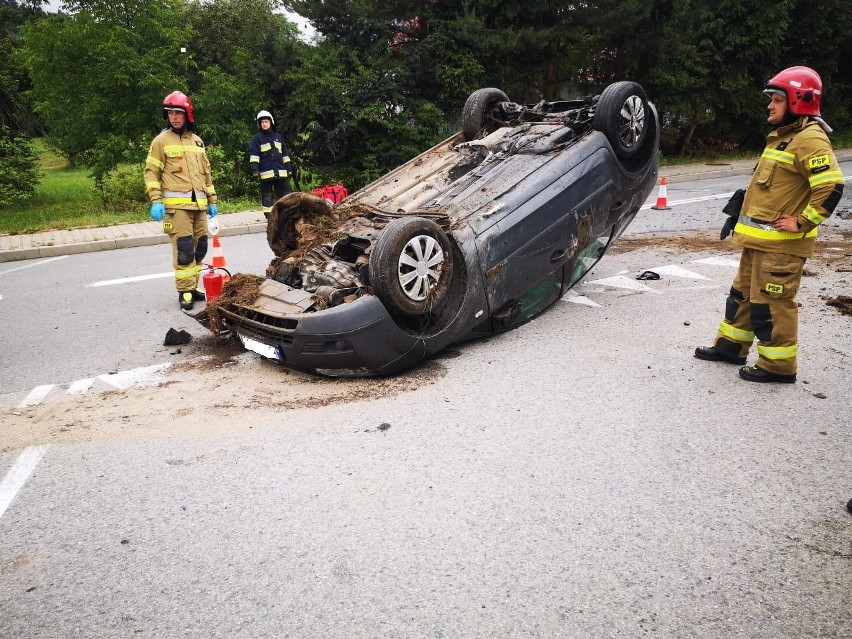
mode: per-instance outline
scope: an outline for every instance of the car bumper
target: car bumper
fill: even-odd
[[[424,343],[398,327],[380,301],[374,296],[368,295],[348,303],[320,311],[275,317],[261,312],[232,305],[221,309],[225,325],[246,348],[293,369],[328,375],[355,375],[390,374],[409,367],[426,356]]]

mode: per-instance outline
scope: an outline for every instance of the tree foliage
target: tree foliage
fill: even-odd
[[[852,7],[847,0],[823,0],[817,10],[806,0],[585,0],[539,0],[525,3],[496,0],[146,0],[66,0],[63,14],[46,16],[24,26],[21,51],[0,63],[0,96],[13,95],[2,106],[30,99],[53,144],[72,161],[90,166],[101,179],[120,162],[138,162],[162,122],[159,104],[166,93],[180,88],[195,100],[199,132],[211,148],[227,193],[237,195],[252,187],[246,176],[246,143],[256,129],[254,117],[259,109],[271,110],[289,145],[294,165],[312,180],[335,180],[355,189],[430,146],[457,127],[462,106],[469,93],[485,85],[501,88],[514,100],[526,103],[598,93],[616,79],[640,81],[661,114],[664,153],[760,148],[766,131],[763,85],[778,69],[797,64],[811,65],[821,73],[825,86],[824,115],[837,130],[852,125],[852,42],[846,35],[852,26]],[[281,4],[308,18],[318,33],[315,43],[301,42],[296,27],[278,11]],[[24,86],[32,86],[27,95],[6,88]]]
[[[10,204],[24,200],[32,196],[39,177],[38,168],[38,161],[28,137],[20,132],[15,132],[5,125],[0,125],[0,209]]]

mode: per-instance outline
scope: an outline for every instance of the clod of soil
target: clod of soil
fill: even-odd
[[[221,325],[221,314],[220,307],[232,304],[249,305],[253,304],[259,296],[259,285],[265,278],[251,274],[237,273],[226,282],[220,295],[216,298],[207,302],[207,312],[209,316],[209,328],[216,336],[219,332]]]
[[[826,299],[826,304],[836,308],[843,314],[852,315],[852,296],[841,295],[833,298]]]

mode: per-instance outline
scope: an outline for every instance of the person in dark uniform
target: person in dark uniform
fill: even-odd
[[[275,130],[275,120],[269,111],[261,110],[256,117],[259,131],[254,135],[249,143],[249,161],[253,175],[259,178],[260,182],[262,211],[267,218],[272,209],[273,203],[284,195],[291,192],[290,179],[292,169],[288,149],[280,133]]]

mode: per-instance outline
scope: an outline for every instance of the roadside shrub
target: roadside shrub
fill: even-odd
[[[38,159],[30,139],[25,135],[11,131],[10,127],[0,126],[0,208],[31,198],[41,177],[38,167]]]
[[[240,198],[254,192],[255,180],[249,173],[246,159],[242,157],[235,158],[227,155],[223,147],[215,145],[207,145],[206,150],[211,166],[213,183],[219,200],[223,200]]]
[[[138,207],[140,203],[144,203],[148,200],[143,178],[144,164],[125,166],[108,173],[96,189],[101,200],[105,207],[115,210],[130,210]]]

